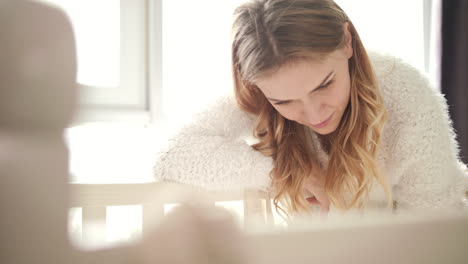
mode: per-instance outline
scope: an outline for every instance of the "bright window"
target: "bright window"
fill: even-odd
[[[74,30],[76,41],[78,66],[77,81],[80,87],[81,100],[79,104],[83,107],[78,118],[79,121],[98,121],[105,120],[103,113],[108,115],[115,119],[115,113],[124,115],[124,111],[132,113],[139,111],[143,113],[148,111],[146,83],[147,58],[146,41],[146,0],[79,0],[37,0],[57,6],[65,12],[69,17]]]
[[[402,58],[422,71],[425,69],[424,44],[424,0],[414,0],[410,1],[404,0],[383,1],[367,0],[336,0],[353,22],[364,44],[367,49],[385,52]]]

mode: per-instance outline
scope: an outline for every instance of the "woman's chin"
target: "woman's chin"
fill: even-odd
[[[317,134],[324,135],[328,135],[334,132],[336,130],[324,130],[320,129],[320,130],[313,129]]]

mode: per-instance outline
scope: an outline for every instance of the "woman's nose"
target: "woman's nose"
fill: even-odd
[[[304,118],[309,124],[314,125],[315,125],[320,123],[324,121],[322,119],[324,118],[321,113],[321,104],[305,104],[303,110],[303,116]]]

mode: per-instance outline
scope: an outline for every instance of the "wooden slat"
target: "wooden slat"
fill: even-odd
[[[149,183],[118,184],[90,184],[70,183],[71,198],[70,207],[97,206],[131,205],[136,204],[142,204],[158,202],[171,203],[180,203],[186,200],[187,195],[191,195],[207,201],[233,201],[242,199],[242,192],[232,192],[210,191],[199,189],[186,185],[174,183],[151,182]]]
[[[152,184],[70,184],[71,194],[72,192],[71,203],[71,207],[101,206],[110,206],[123,205],[142,204],[145,200],[145,199],[156,187]]]
[[[268,195],[264,192],[259,191],[255,190],[244,190],[244,220],[246,226],[254,224],[259,224],[266,223],[267,219],[267,199]]]
[[[97,242],[101,242],[106,240],[106,207],[97,206],[95,207],[82,207],[82,239],[90,243]]]
[[[270,193],[266,193],[266,222],[271,225],[273,225],[275,224],[274,219],[272,207],[272,200],[269,194]]]
[[[152,182],[148,183],[118,184],[71,184],[70,189],[72,194],[70,207],[85,207],[89,214],[105,218],[105,211],[98,213],[91,211],[108,206],[133,205],[143,205],[142,229],[147,230],[164,216],[164,204],[173,204],[186,202],[188,201],[213,205],[217,202],[234,201],[244,200],[244,221],[246,225],[260,222],[273,224],[273,218],[269,196],[266,192],[255,190],[250,190],[233,192],[209,191],[182,184],[173,183]]]
[[[151,204],[145,204],[143,205],[142,216],[142,232],[145,232],[152,229],[164,216],[164,203],[153,203]]]

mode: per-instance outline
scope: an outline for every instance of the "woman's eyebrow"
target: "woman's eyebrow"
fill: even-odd
[[[310,91],[312,92],[317,89],[318,89],[324,85],[325,85],[325,84],[330,78],[334,73],[334,71],[331,71],[325,78],[321,83],[321,84],[317,86],[317,87]]]
[[[335,71],[331,71],[323,80],[319,85],[309,92],[312,92],[317,89],[324,85],[326,82],[334,72]],[[278,102],[293,101],[293,99],[283,99],[285,100],[270,98],[268,97],[266,98],[272,101]]]

